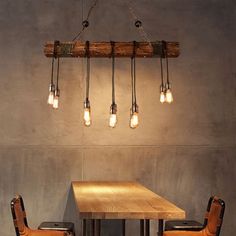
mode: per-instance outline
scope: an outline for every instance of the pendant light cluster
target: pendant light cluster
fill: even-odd
[[[160,64],[161,74],[160,97],[160,103],[169,103],[169,104],[173,102],[173,97],[171,89],[171,85],[169,79],[169,68],[167,50],[166,42],[162,40],[161,45]],[[60,45],[60,41],[54,41],[54,50],[52,60],[52,64],[51,79],[49,89],[48,104],[51,105],[54,109],[58,109],[59,105],[59,98],[60,94],[59,85],[59,80],[60,60],[57,54],[58,50],[57,49]],[[131,81],[132,93],[130,113],[130,120],[129,125],[133,129],[139,126],[139,109],[137,104],[136,89],[136,56],[138,45],[137,41],[133,41],[133,51],[131,57]],[[91,110],[89,97],[90,79],[90,42],[86,40],[85,47],[85,55],[87,62],[86,84],[86,88],[84,104],[84,110],[83,115],[84,125],[87,127],[91,126]],[[109,127],[114,128],[117,124],[117,105],[115,99],[115,42],[111,41],[111,52],[110,56],[112,60],[112,77],[111,75],[112,89],[111,93],[112,95],[112,100],[110,108],[109,117]],[[54,64],[57,60],[56,80],[56,84],[54,84]],[[166,73],[165,72],[166,82],[164,82],[163,59],[165,59]]]
[[[167,53],[166,42],[164,41],[162,41],[162,52],[160,58],[161,77],[160,94],[160,102],[163,103],[169,103],[169,104],[173,102],[173,97],[171,89],[171,85],[169,81],[169,70],[168,57]],[[163,64],[163,57],[165,58],[166,64],[166,82],[164,85],[164,81]]]
[[[90,78],[90,57],[102,57],[111,58],[112,64],[112,68],[111,83],[112,87],[111,96],[112,94],[111,105],[109,111],[109,118],[108,123],[109,127],[114,128],[116,127],[118,121],[117,114],[117,106],[115,98],[115,61],[116,57],[129,57],[131,64],[131,87],[132,93],[129,126],[133,129],[137,128],[139,124],[139,108],[137,103],[136,90],[136,57],[147,58],[151,58],[160,57],[160,75],[161,79],[160,90],[160,102],[169,104],[173,102],[173,98],[171,86],[169,78],[169,68],[168,57],[179,57],[179,42],[151,41],[143,27],[141,22],[138,18],[132,5],[132,1],[127,1],[127,6],[134,21],[134,25],[143,39],[142,43],[134,41],[132,42],[95,42],[91,43],[87,40],[86,43],[79,41],[81,36],[90,24],[89,23],[89,18],[91,15],[93,10],[97,4],[98,0],[94,0],[93,3],[89,9],[86,18],[84,18],[84,0],[82,0],[81,5],[82,27],[79,33],[76,34],[72,41],[61,42],[57,41],[51,42],[47,42],[44,49],[45,55],[52,58],[51,71],[51,78],[49,86],[49,94],[47,103],[55,109],[58,109],[60,93],[59,84],[60,58],[63,57],[86,57],[87,66],[85,99],[83,105],[83,117],[84,125],[87,127],[91,126],[92,122],[91,115],[91,107],[89,98]],[[55,62],[57,66],[55,75],[54,72]],[[165,65],[165,72],[163,68]]]
[[[49,94],[47,102],[50,105],[55,109],[58,109],[59,105],[59,98],[60,94],[59,85],[59,81],[60,59],[57,55],[57,48],[60,44],[60,42],[58,41],[54,41],[54,50],[52,60],[51,78],[51,80],[49,86]],[[56,86],[54,83],[54,67],[55,60],[57,61],[57,65],[56,82]]]

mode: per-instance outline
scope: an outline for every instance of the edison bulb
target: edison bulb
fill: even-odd
[[[91,124],[91,117],[90,108],[84,108],[84,122],[85,126],[90,126]]]
[[[172,103],[173,101],[173,97],[172,93],[170,89],[167,89],[166,94],[166,100],[168,103]]]
[[[166,97],[164,92],[162,92],[164,91],[160,92],[160,102],[163,103],[166,101]]]
[[[53,104],[52,104],[54,109],[58,109],[59,105],[59,96],[55,96],[53,100]]]
[[[117,120],[117,114],[110,114],[109,122],[109,126],[112,128],[114,128],[116,126]]]
[[[52,91],[50,91],[49,94],[47,103],[50,105],[53,105],[54,96],[54,92]]]
[[[133,112],[130,119],[130,127],[132,128],[136,128],[137,127],[139,122],[138,117],[138,113],[137,112]]]
[[[49,94],[47,102],[49,105],[53,105],[53,103],[55,92],[55,85],[52,83],[50,83],[49,88]]]

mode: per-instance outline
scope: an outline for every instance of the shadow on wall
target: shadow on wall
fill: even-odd
[[[72,184],[69,189],[67,201],[63,218],[64,223],[65,222],[73,222],[75,225],[75,232],[76,236],[81,236],[82,234],[82,222],[79,218],[79,215],[77,211],[77,208],[73,193]],[[105,220],[101,222],[102,235],[108,236],[112,235],[113,236],[120,236],[122,233],[122,221],[120,220]],[[90,236],[90,223],[87,229],[89,231],[87,232]]]
[[[75,232],[76,236],[82,235],[82,225],[80,220],[78,220],[79,216],[77,211],[76,210],[76,205],[73,194],[72,186],[70,186],[70,189],[69,189],[67,201],[63,218],[63,221],[68,222],[73,222],[75,226]]]

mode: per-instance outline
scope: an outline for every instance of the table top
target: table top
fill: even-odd
[[[72,186],[75,200],[79,213],[80,219],[166,219],[164,220],[173,219],[185,219],[185,211],[179,208],[173,204],[136,182],[93,181],[73,181]]]

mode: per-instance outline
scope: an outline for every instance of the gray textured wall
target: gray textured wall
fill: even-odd
[[[137,85],[138,103],[140,107],[140,127],[134,131],[128,127],[129,109],[131,102],[129,64],[129,59],[118,59],[116,69],[117,99],[119,114],[119,122],[117,128],[112,130],[107,127],[108,112],[111,101],[111,68],[109,59],[92,60],[91,97],[93,124],[91,128],[84,128],[82,121],[82,107],[84,91],[84,75],[85,63],[81,60],[64,59],[62,64],[60,85],[61,89],[60,110],[52,111],[46,104],[50,70],[50,60],[44,57],[42,50],[45,41],[54,39],[71,40],[81,27],[80,1],[72,0],[0,0],[0,179],[0,235],[13,236],[14,232],[9,205],[10,199],[17,193],[21,193],[25,200],[30,225],[35,228],[42,220],[54,220],[71,219],[75,221],[73,202],[70,195],[70,180],[136,180],[185,209],[188,217],[199,220],[203,218],[208,197],[213,194],[221,196],[228,204],[221,236],[235,235],[236,193],[235,189],[236,173],[235,147],[236,141],[236,99],[235,38],[236,1],[204,0],[136,0],[135,7],[151,40],[161,39],[179,41],[181,45],[181,57],[170,61],[172,81],[175,101],[173,105],[161,105],[158,100],[160,79],[159,63],[156,59],[137,60]],[[124,0],[112,1],[101,0],[90,20],[91,26],[83,38],[90,40],[142,40],[134,27]],[[104,235],[119,235],[119,222],[104,223]],[[128,222],[128,235],[135,235],[138,227],[137,222]],[[156,232],[153,226],[152,235]],[[92,1],[86,1],[88,6]]]

